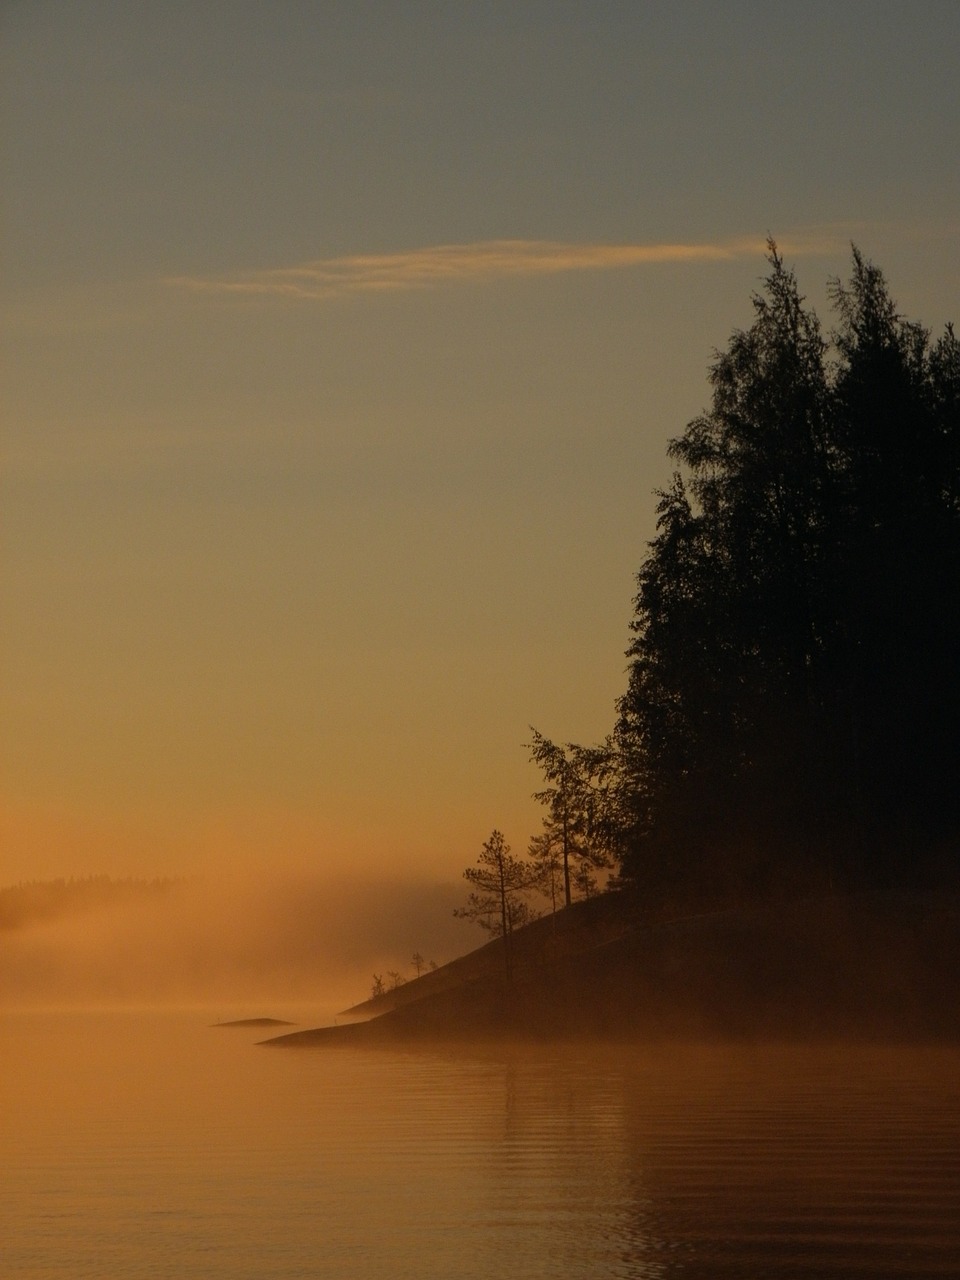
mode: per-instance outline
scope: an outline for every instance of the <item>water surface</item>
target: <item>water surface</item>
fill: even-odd
[[[922,1277],[960,1274],[960,1050],[939,1048],[738,1046],[408,1052],[346,1049],[300,1051],[257,1048],[263,1028],[210,1028],[210,1017],[196,1012],[12,1014],[0,1015],[0,1274],[11,1280],[39,1277],[338,1277],[344,1280],[518,1277]]]

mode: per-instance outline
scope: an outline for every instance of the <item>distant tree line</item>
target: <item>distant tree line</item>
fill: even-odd
[[[127,878],[114,879],[104,874],[78,878],[60,878],[43,881],[28,881],[0,889],[0,929],[13,929],[109,906],[166,895],[183,881],[171,878],[157,878],[150,880]]]
[[[827,335],[771,241],[764,289],[753,298],[754,322],[717,354],[710,371],[712,405],[667,446],[678,467],[669,487],[657,494],[657,531],[637,576],[627,683],[610,736],[600,746],[557,745],[533,730],[530,754],[544,774],[545,827],[531,844],[527,879],[556,904],[593,891],[608,868],[649,902],[758,896],[826,888],[918,887],[957,882],[960,827],[960,343],[950,325],[938,339],[899,314],[880,270],[854,249],[850,280],[829,284],[836,325]],[[472,912],[498,932],[509,932],[512,918],[494,879],[481,882],[472,868]]]

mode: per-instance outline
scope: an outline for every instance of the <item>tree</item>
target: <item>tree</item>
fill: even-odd
[[[628,690],[620,702],[617,735],[624,757],[643,760],[635,775],[642,794],[634,799],[634,840],[658,837],[670,877],[688,879],[695,838],[730,836],[748,812],[756,819],[763,807],[802,808],[823,779],[807,746],[822,734],[815,685],[830,622],[823,606],[823,565],[835,502],[834,457],[829,432],[826,346],[816,316],[805,308],[794,279],[771,243],[766,293],[753,298],[755,320],[750,330],[735,332],[728,350],[717,356],[710,374],[714,403],[668,449],[686,469],[659,498],[657,535],[639,575]]]
[[[638,575],[627,691],[618,703],[616,792],[625,874],[648,882],[765,888],[774,880],[846,877],[862,884],[909,878],[911,831],[931,847],[960,825],[960,695],[956,669],[960,635],[960,348],[951,328],[934,347],[922,327],[900,319],[880,272],[854,249],[852,280],[830,290],[840,324],[828,341],[772,242],[764,291],[753,298],[754,324],[736,333],[711,368],[712,405],[668,446],[681,469],[659,497],[657,533]],[[899,840],[900,852],[868,865],[869,849]],[[846,845],[842,867],[831,851]]]
[[[563,888],[563,866],[561,848],[556,832],[546,820],[543,832],[530,840],[528,851],[538,890],[550,901],[551,914],[556,914],[559,897]]]
[[[583,747],[573,743],[558,746],[531,727],[530,758],[540,767],[548,786],[533,795],[548,809],[542,840],[558,854],[563,878],[564,904],[570,906],[572,899],[572,885],[578,881],[578,874],[587,868],[586,880],[580,873],[579,882],[588,884],[591,872],[609,867],[613,828],[610,819],[611,782],[616,773],[610,741],[601,747]]]
[[[419,951],[414,951],[412,958],[412,964],[415,970],[417,978],[420,977],[425,965],[425,960],[423,956]]]
[[[960,819],[958,764],[960,613],[960,347],[951,327],[932,348],[927,330],[900,317],[881,272],[855,249],[850,283],[832,282],[831,295],[840,320],[834,340],[840,356],[836,381],[836,436],[843,477],[836,587],[845,643],[837,658],[837,695],[844,705],[851,773],[862,808],[887,827],[944,839]]]
[[[483,845],[476,866],[465,869],[464,877],[474,887],[465,906],[454,911],[455,916],[473,920],[495,936],[503,938],[505,969],[508,979],[511,975],[510,936],[514,929],[529,921],[533,914],[522,896],[536,883],[535,872],[529,864],[513,857],[501,832],[495,829]]]

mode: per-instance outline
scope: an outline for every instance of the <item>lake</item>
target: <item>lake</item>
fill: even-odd
[[[209,1027],[215,1015],[196,1011],[15,1013],[0,1014],[0,1271],[5,1280],[47,1277],[337,1278],[341,1280],[577,1277],[923,1277],[960,1275],[960,1051],[950,1048],[748,1045],[434,1050],[281,1049],[256,1047],[264,1029]]]

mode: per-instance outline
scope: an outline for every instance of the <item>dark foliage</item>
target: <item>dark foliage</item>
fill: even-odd
[[[628,688],[620,702],[616,736],[623,873],[653,890],[714,895],[819,886],[886,886],[940,882],[956,873],[956,855],[948,852],[960,829],[960,344],[949,326],[939,341],[898,315],[879,270],[854,250],[851,281],[831,285],[838,327],[828,340],[771,242],[770,269],[750,330],[736,333],[711,367],[712,406],[668,446],[681,468],[658,502],[658,533],[639,573]]]
[[[570,906],[575,888],[581,897],[591,897],[599,885],[595,874],[611,866],[611,797],[616,791],[616,752],[610,740],[601,746],[585,748],[573,743],[557,745],[531,727],[530,758],[541,769],[547,786],[533,795],[547,810],[543,832],[532,841],[530,853],[539,868],[544,893],[555,902],[554,873],[562,884],[565,906]]]
[[[505,975],[508,979],[512,976],[511,951],[510,941],[512,933],[536,917],[524,899],[526,892],[537,886],[539,874],[532,864],[513,857],[501,832],[495,829],[483,846],[476,865],[468,868],[462,874],[473,887],[465,906],[454,911],[454,915],[472,920],[496,937],[502,938]]]

